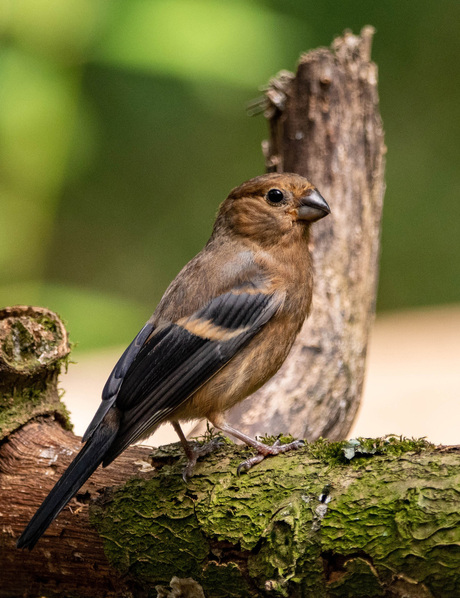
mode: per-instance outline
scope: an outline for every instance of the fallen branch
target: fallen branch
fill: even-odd
[[[246,475],[236,476],[237,464],[247,456],[247,449],[230,444],[198,463],[195,476],[185,485],[181,476],[185,458],[178,444],[160,448],[150,457],[148,448],[129,448],[113,466],[97,472],[59,517],[31,553],[14,549],[15,537],[79,447],[78,439],[47,419],[21,428],[1,449],[1,504],[10,506],[2,515],[0,557],[2,564],[0,596],[89,596],[154,595],[155,586],[167,586],[173,577],[177,586],[190,588],[183,596],[196,596],[201,587],[207,598],[221,597],[300,596],[405,596],[454,598],[460,594],[460,579],[457,548],[460,536],[460,447],[435,448],[422,441],[395,439],[366,440],[359,444],[319,441],[291,454],[268,459]],[[132,473],[136,477],[116,490],[104,486],[118,485]]]
[[[58,400],[56,377],[62,355],[51,346],[62,342],[61,333],[52,338],[45,329],[46,345],[35,335],[36,358],[50,350],[55,357],[39,368],[42,375],[35,398],[30,422],[24,425],[20,423],[27,416],[28,404],[21,399],[18,404],[1,400],[0,417],[10,431],[0,444],[0,563],[0,596],[12,598],[26,596],[152,596],[159,585],[158,596],[168,596],[169,581],[184,596],[228,597],[289,596],[337,596],[350,595],[454,598],[460,594],[458,547],[460,536],[460,447],[435,448],[422,441],[391,439],[335,443],[319,441],[297,451],[264,461],[246,475],[236,476],[236,467],[248,455],[246,448],[229,444],[198,463],[195,476],[185,485],[181,476],[185,458],[178,444],[161,447],[152,454],[147,447],[131,447],[107,469],[99,469],[58,517],[32,552],[16,550],[15,541],[28,520],[81,446],[78,438],[65,428],[65,420],[56,405]],[[35,331],[37,310],[15,308],[15,318],[8,317],[8,329],[15,339],[16,323]],[[19,388],[31,374],[17,360],[16,381]],[[0,342],[0,369],[5,367],[2,348],[12,340],[6,334]],[[31,344],[27,341],[28,359],[32,356]]]

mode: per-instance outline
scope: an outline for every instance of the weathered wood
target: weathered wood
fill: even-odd
[[[97,532],[90,526],[88,516],[89,503],[98,496],[102,489],[121,484],[142,467],[143,458],[147,458],[150,450],[144,447],[129,448],[114,464],[106,469],[99,469],[82,488],[47,531],[33,551],[18,550],[15,545],[17,539],[36,510],[81,447],[80,439],[62,427],[53,415],[46,415],[33,421],[9,436],[0,446],[0,597],[9,598],[28,596],[73,596],[82,597],[105,596],[121,596],[131,588],[130,584],[125,582],[109,564],[104,554],[102,540]]]
[[[36,510],[80,448],[80,439],[71,433],[66,410],[60,399],[58,388],[58,375],[70,351],[66,329],[57,315],[47,309],[27,306],[16,306],[0,310],[0,596],[118,596],[129,588],[110,567],[102,549],[102,540],[88,522],[88,506],[90,499],[97,497],[99,489],[122,483],[143,466],[142,457],[148,455],[149,449],[136,447],[128,450],[112,467],[96,472],[62,513],[33,552],[16,550],[15,541]]]
[[[284,102],[275,82],[269,90],[270,106],[266,113],[270,120],[271,140],[265,147],[268,170],[295,172],[305,176],[315,184],[331,206],[332,215],[318,223],[313,231],[314,287],[312,312],[280,372],[251,398],[235,407],[230,414],[229,421],[250,435],[290,432],[296,437],[314,440],[320,436],[335,439],[345,438],[351,427],[361,399],[368,339],[374,316],[377,290],[380,226],[384,189],[384,144],[382,124],[378,109],[377,66],[369,60],[373,29],[367,26],[358,37],[348,33],[333,42],[331,50],[324,48],[312,51],[301,57],[295,78],[281,77],[286,96]]]

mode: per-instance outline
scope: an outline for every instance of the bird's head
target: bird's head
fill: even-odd
[[[330,213],[330,209],[326,201],[309,181],[300,175],[289,173],[270,173],[251,179],[232,190],[226,200],[221,205],[215,227],[224,227],[239,235],[248,237],[263,245],[270,244],[291,233],[297,234],[305,232],[311,223],[320,219]]]

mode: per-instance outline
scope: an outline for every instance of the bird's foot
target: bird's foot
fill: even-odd
[[[186,454],[188,460],[187,464],[182,473],[183,479],[185,483],[193,474],[197,462],[199,458],[207,455],[226,444],[224,439],[220,436],[217,436],[205,444],[192,446],[189,442]]]
[[[259,442],[257,442],[257,449],[258,453],[244,461],[238,466],[237,471],[238,476],[243,471],[247,471],[267,457],[281,454],[291,450],[295,450],[301,448],[305,443],[301,440],[297,440],[287,444],[281,444],[278,439],[274,444],[270,446]]]

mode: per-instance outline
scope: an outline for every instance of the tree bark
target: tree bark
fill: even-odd
[[[62,427],[53,414],[45,414],[22,427],[8,437],[0,446],[0,598],[52,596],[92,597],[97,596],[117,596],[128,595],[131,584],[123,579],[109,564],[103,550],[103,542],[96,530],[91,527],[88,516],[89,504],[98,496],[102,489],[121,484],[142,468],[143,458],[148,458],[150,448],[132,447],[117,459],[116,464],[105,469],[98,469],[51,526],[32,552],[19,550],[15,546],[15,542],[34,513],[81,447],[80,439]]]
[[[314,183],[331,206],[332,215],[315,225],[313,233],[314,283],[313,308],[286,362],[274,378],[246,401],[234,407],[229,416],[230,423],[252,436],[267,433],[274,435],[288,431],[295,436],[311,441],[321,437],[336,439],[346,438],[355,417],[361,399],[368,339],[375,312],[378,272],[380,225],[384,191],[384,144],[382,122],[379,114],[376,65],[369,60],[373,29],[366,26],[358,37],[348,32],[333,42],[331,50],[323,48],[309,52],[301,57],[295,78],[282,73],[281,82],[275,79],[266,93],[270,104],[265,116],[269,118],[271,138],[265,149],[268,170],[300,173]]]
[[[66,329],[57,315],[43,307],[15,306],[0,311],[0,596],[83,596],[106,595],[119,596],[129,590],[129,583],[125,583],[109,565],[103,551],[102,540],[88,522],[89,499],[96,497],[100,489],[121,483],[142,468],[152,469],[142,459],[148,456],[150,449],[137,447],[130,448],[117,460],[116,465],[96,472],[62,513],[33,552],[26,552],[15,549],[15,541],[42,501],[81,447],[80,439],[70,432],[71,426],[58,389],[58,376],[68,357],[70,350]]]

